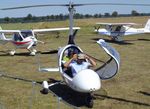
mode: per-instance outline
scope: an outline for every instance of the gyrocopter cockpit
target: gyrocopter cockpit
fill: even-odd
[[[62,64],[61,62],[62,65],[61,64],[62,68],[63,73],[67,74],[68,76],[72,78],[73,76],[71,70],[72,69],[66,68],[64,67],[64,63],[70,60],[73,56],[73,55],[77,54],[82,53],[82,49],[81,51],[80,48],[78,46],[72,45],[68,45],[67,47],[63,49],[62,59],[61,57],[62,61]],[[85,61],[86,61],[86,60],[85,59]]]

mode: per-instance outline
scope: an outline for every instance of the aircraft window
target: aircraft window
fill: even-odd
[[[15,33],[14,36],[14,40],[17,41],[22,41],[23,40],[19,33]]]
[[[26,32],[21,32],[22,36],[25,38],[31,36],[33,36],[32,32],[30,31]]]
[[[74,48],[69,48],[64,51],[64,53],[63,60],[67,60],[66,61],[70,59],[73,55],[74,54],[78,54],[79,52],[79,50],[77,48],[73,47]],[[67,58],[66,59],[66,57],[67,57]]]
[[[120,31],[121,30],[121,26],[117,26],[115,31]]]

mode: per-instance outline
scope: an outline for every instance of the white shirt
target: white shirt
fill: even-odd
[[[73,63],[70,63],[69,67],[70,65],[71,69],[73,76],[74,76],[79,72],[82,70],[87,69],[91,64],[87,62],[82,62],[82,64],[77,64],[76,62],[71,62]]]

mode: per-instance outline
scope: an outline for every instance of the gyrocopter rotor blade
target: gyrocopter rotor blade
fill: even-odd
[[[10,10],[15,9],[28,8],[42,7],[56,6],[65,6],[69,7],[72,6],[70,7],[79,6],[93,5],[111,5],[118,6],[116,5],[129,6],[150,6],[150,4],[133,4],[119,3],[89,3],[79,4],[75,4],[71,2],[72,3],[66,4],[50,4],[36,5],[22,6],[17,7],[5,8],[0,9],[3,10]]]

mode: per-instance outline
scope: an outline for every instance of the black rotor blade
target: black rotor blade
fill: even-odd
[[[56,6],[67,6],[69,5],[61,4],[48,4],[44,5],[36,5],[24,6],[14,7],[8,8],[4,8],[0,10],[10,10],[17,9],[30,8],[39,7],[43,7]]]
[[[73,7],[76,6],[80,6],[93,5],[115,5],[113,6],[117,5],[128,6],[150,6],[150,4],[130,4],[116,3],[91,3],[79,4],[75,4],[72,3],[68,4],[51,4],[41,5],[37,5],[23,6],[18,7],[4,8],[0,9],[3,10],[8,10],[17,9],[28,8],[41,7],[55,6],[65,6],[69,7],[69,6]]]

